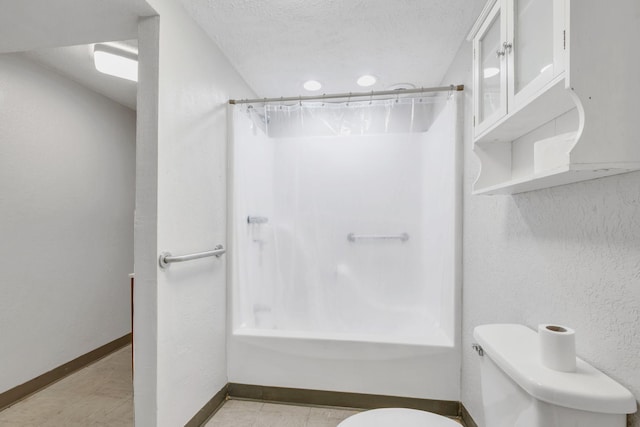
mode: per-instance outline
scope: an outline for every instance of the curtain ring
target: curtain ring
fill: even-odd
[[[346,106],[349,106],[350,101],[352,94],[352,92],[349,92],[348,100],[347,101]]]
[[[372,100],[374,92],[372,89],[370,96],[370,100],[369,105],[373,104],[372,103]]]
[[[299,94],[299,106],[302,106],[301,94],[300,96]]]
[[[326,93],[323,93],[322,98],[322,102],[321,106],[324,107],[325,105],[325,101]]]

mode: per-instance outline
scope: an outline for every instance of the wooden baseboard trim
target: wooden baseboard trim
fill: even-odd
[[[468,411],[462,403],[460,405],[461,412],[460,416],[461,416],[462,421],[466,427],[478,427],[477,423],[475,422]]]
[[[32,394],[65,377],[74,372],[124,347],[132,342],[132,334],[130,333],[124,336],[106,344],[56,368],[0,394],[0,410],[12,405]]]
[[[226,400],[228,395],[228,384],[215,394],[213,398],[209,400],[197,414],[189,421],[185,425],[185,427],[199,427],[204,425],[222,406]]]
[[[390,407],[400,407],[424,410],[446,416],[459,416],[460,406],[459,401],[448,401],[390,396],[354,393],[288,388],[228,383],[228,393],[230,398],[237,398],[284,403],[352,408],[365,409],[370,409]]]

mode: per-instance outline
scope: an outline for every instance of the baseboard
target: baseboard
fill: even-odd
[[[56,368],[0,394],[0,410],[12,405],[32,394],[102,358],[124,347],[132,342],[132,334],[130,333],[124,336],[106,344]]]
[[[460,406],[461,413],[460,414],[462,421],[466,427],[478,427],[478,426],[469,413],[465,406],[461,403]]]
[[[402,407],[423,410],[451,417],[460,417],[465,427],[478,427],[474,420],[461,402],[379,395],[303,389],[228,383],[187,423],[184,427],[198,427],[204,425],[222,406],[227,399],[243,399],[259,401],[305,405],[363,409],[370,409],[390,407]]]
[[[228,394],[230,398],[239,398],[273,402],[337,407],[367,409],[391,407],[400,407],[424,410],[446,416],[459,416],[460,406],[459,401],[449,401],[366,394],[315,390],[228,383]]]
[[[185,427],[199,427],[205,424],[206,421],[217,412],[226,400],[228,395],[228,384],[215,394],[213,398],[208,401],[192,419],[185,424]]]

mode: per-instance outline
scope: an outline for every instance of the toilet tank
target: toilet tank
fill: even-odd
[[[539,360],[538,333],[525,326],[512,324],[481,325],[474,329],[474,338],[481,347],[481,373],[482,395],[485,417],[484,427],[626,427],[626,414],[636,412],[636,402],[634,396],[625,388],[581,359],[577,359],[576,371],[571,373],[555,371],[542,366]]]

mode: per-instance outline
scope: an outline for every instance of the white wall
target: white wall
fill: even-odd
[[[539,323],[554,322],[571,326],[577,330],[577,354],[630,389],[636,396],[640,396],[640,253],[640,173],[632,173],[511,196],[471,196],[471,187],[478,173],[479,163],[472,152],[471,131],[471,46],[464,43],[443,82],[465,84],[465,116],[463,254],[463,330],[462,401],[479,425],[483,427],[478,356],[470,347],[473,328],[478,324],[504,322],[521,323],[533,328]],[[640,427],[640,416],[629,424],[634,427]]]
[[[216,46],[173,0],[150,0],[160,17],[142,20],[139,30],[140,65],[140,91],[138,100],[139,124],[136,215],[136,281],[135,353],[136,363],[135,396],[136,426],[176,426],[185,424],[227,383],[225,347],[226,333],[226,258],[211,258],[173,265],[166,271],[159,270],[157,257],[160,252],[169,251],[177,255],[213,249],[219,243],[226,244],[226,155],[227,133],[226,103],[230,97],[249,97],[253,94]]]
[[[0,269],[2,276],[0,283],[0,339],[2,346],[0,353],[0,393],[16,386],[130,332],[130,299],[128,274],[133,270],[133,222],[135,143],[135,112],[33,63],[16,54],[0,55],[0,219]]]
[[[49,47],[69,46],[107,41],[132,39],[136,37],[139,17],[152,15],[153,11],[144,0],[32,0],[10,1],[3,0],[0,4],[0,53],[27,51]]]

